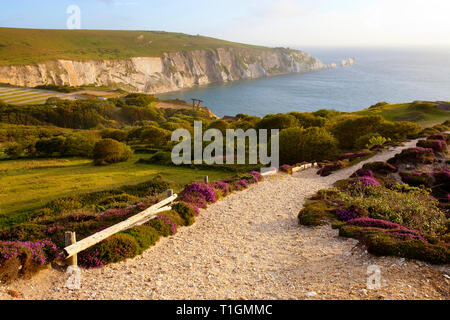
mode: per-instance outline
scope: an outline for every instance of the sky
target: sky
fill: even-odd
[[[330,47],[367,46],[430,46],[435,47],[450,46],[450,0],[444,0],[145,0],[0,0],[0,27],[65,29],[69,15],[66,11],[70,5],[77,5],[81,10],[81,29],[144,30],[160,30],[204,35],[232,41],[259,45],[293,47],[318,46]]]

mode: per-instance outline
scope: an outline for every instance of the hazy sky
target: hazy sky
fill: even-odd
[[[450,46],[450,0],[146,0],[70,0],[0,0],[0,27],[48,28],[66,29],[67,6],[74,4],[81,8],[81,28],[86,29],[120,29],[173,31],[210,36],[240,42],[273,46],[288,46],[292,47],[313,46]]]

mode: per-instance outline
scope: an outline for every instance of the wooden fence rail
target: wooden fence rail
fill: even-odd
[[[82,251],[98,243],[119,232],[124,231],[147,222],[152,219],[156,218],[158,213],[171,210],[171,206],[165,206],[176,200],[178,196],[169,189],[167,195],[173,194],[172,195],[158,203],[124,221],[121,222],[81,240],[77,242],[75,240],[75,233],[66,234],[66,242],[75,242],[64,248],[64,251],[67,264],[72,265],[76,264],[76,259],[69,259]]]

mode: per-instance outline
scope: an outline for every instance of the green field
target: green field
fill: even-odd
[[[18,105],[29,104],[42,104],[46,102],[48,98],[53,97],[65,97],[65,95],[49,91],[39,90],[24,88],[0,87],[0,101],[10,104]]]
[[[158,57],[167,52],[187,51],[205,49],[213,49],[229,47],[250,48],[263,48],[259,47],[230,42],[213,38],[176,33],[149,31],[120,31],[98,30],[50,30],[28,29],[0,28],[0,65],[23,65],[35,64],[55,59],[86,60],[122,59],[134,57]]]
[[[135,163],[140,158],[146,158],[146,155],[134,155],[129,161],[104,167],[97,167],[92,164],[92,160],[84,159],[53,159],[0,161],[0,217],[6,215],[10,218],[40,207],[49,201],[57,198],[86,192],[112,189],[125,185],[135,185],[149,180],[159,174],[168,180],[175,182],[180,188],[193,181],[202,180],[203,175],[208,175],[212,181],[231,176],[229,172],[206,170],[196,170],[192,169]]]
[[[431,104],[425,103],[426,104],[414,103],[404,103],[400,104],[385,105],[381,107],[373,108],[355,112],[355,114],[364,115],[380,115],[389,121],[408,121],[417,123],[424,127],[430,127],[450,119],[450,112],[441,110]]]

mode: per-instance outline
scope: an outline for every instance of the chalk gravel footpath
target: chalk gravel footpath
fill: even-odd
[[[433,266],[425,263],[393,257],[376,257],[371,255],[353,239],[340,238],[337,231],[328,226],[313,228],[299,226],[297,216],[305,200],[319,190],[330,187],[335,181],[346,178],[366,162],[387,160],[404,148],[414,146],[417,141],[410,141],[402,147],[381,153],[366,161],[339,171],[328,177],[319,177],[314,168],[291,175],[279,174],[268,178],[244,191],[235,193],[203,210],[194,225],[188,228],[182,228],[174,237],[161,239],[158,244],[134,259],[92,270],[82,270],[82,289],[73,291],[66,289],[65,284],[68,274],[48,268],[31,279],[18,281],[8,286],[0,287],[0,299],[14,299],[6,291],[14,290],[22,294],[24,299],[238,299],[448,299],[450,290],[450,266]],[[371,264],[381,267],[381,290],[367,290],[368,268]]]

